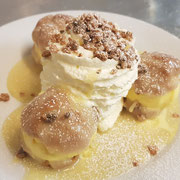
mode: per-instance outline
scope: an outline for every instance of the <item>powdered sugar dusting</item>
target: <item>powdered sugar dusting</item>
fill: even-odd
[[[133,85],[137,94],[161,95],[163,95],[168,92],[174,89],[178,86],[180,70],[180,60],[172,56],[165,54],[156,52],[150,53],[144,52],[141,56],[141,64],[139,70],[139,74],[138,78]]]

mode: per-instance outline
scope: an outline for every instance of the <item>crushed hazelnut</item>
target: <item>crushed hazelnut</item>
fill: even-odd
[[[70,117],[70,112],[66,112],[64,116],[66,119]]]
[[[83,15],[73,19],[67,26],[66,29],[68,33],[72,32],[76,34],[80,34],[82,38],[83,43],[82,45],[85,49],[93,51],[93,55],[103,61],[105,61],[108,59],[114,59],[118,61],[122,61],[122,57],[123,59],[125,57],[128,62],[126,65],[119,66],[118,68],[131,68],[132,62],[132,61],[136,60],[135,55],[134,57],[135,52],[134,48],[129,44],[129,41],[132,41],[133,37],[131,32],[119,30],[112,22],[109,22],[98,16],[94,14],[83,14]],[[125,51],[124,47],[128,47]]]
[[[62,50],[63,54],[64,53],[70,54],[70,49],[67,47],[63,47]]]
[[[121,66],[119,64],[115,67],[118,69],[121,69]]]
[[[134,167],[140,166],[139,165],[139,163],[137,161],[133,161],[132,163]]]
[[[82,57],[82,53],[79,53],[78,57]]]
[[[42,57],[47,57],[51,56],[51,52],[49,50],[45,50],[44,52],[43,50]]]
[[[0,101],[6,102],[9,101],[10,98],[8,94],[6,93],[1,93],[0,96]]]
[[[116,74],[117,73],[117,69],[112,69],[110,73],[112,75]]]
[[[21,147],[17,153],[16,156],[17,157],[21,159],[22,159],[28,156],[27,152],[24,151],[22,147]]]
[[[101,69],[99,69],[95,72],[98,74],[102,73],[101,72]]]
[[[60,30],[60,32],[62,35],[65,31],[64,30]]]
[[[149,146],[151,145],[147,146],[148,149],[151,155],[154,156],[156,155],[158,150],[157,146]]]
[[[48,113],[46,115],[45,113],[42,117],[41,115],[41,118],[45,123],[51,123],[55,121],[57,117],[58,116],[54,113]]]

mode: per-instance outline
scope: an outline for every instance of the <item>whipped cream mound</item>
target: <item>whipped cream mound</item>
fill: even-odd
[[[105,131],[113,126],[119,115],[122,109],[122,98],[126,96],[133,83],[137,79],[138,69],[137,67],[139,63],[140,58],[134,46],[134,40],[131,32],[126,30],[122,30],[116,25],[103,19],[96,15],[92,14],[83,14],[83,15],[72,19],[72,20],[65,24],[65,28],[62,30],[56,30],[49,40],[48,44],[45,48],[45,52],[41,61],[43,68],[41,75],[42,90],[45,90],[51,86],[58,86],[66,88],[76,95],[77,97],[81,97],[86,101],[88,106],[96,106],[99,112],[99,116],[100,118],[98,127],[100,131]]]

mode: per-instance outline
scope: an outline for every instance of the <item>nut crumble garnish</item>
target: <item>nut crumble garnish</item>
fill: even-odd
[[[22,159],[28,156],[28,153],[24,151],[22,147],[21,147],[17,153],[16,156],[17,157],[21,159]]]
[[[45,114],[42,116],[41,117],[42,120],[47,123],[51,123],[55,121],[57,117],[57,115],[53,112],[54,113],[49,113]]]
[[[118,69],[121,69],[121,66],[119,64],[115,67]]]
[[[64,115],[64,116],[66,119],[70,117],[70,112],[66,112]]]
[[[69,54],[70,54],[70,49],[67,47],[63,47],[62,50],[62,52]]]
[[[134,167],[140,166],[139,165],[139,163],[137,161],[133,161],[132,163]]]
[[[112,75],[116,74],[117,73],[117,69],[112,69],[110,73]]]
[[[44,52],[43,50],[42,57],[47,57],[51,56],[51,52],[49,50],[45,50]]]
[[[67,45],[68,48],[69,46],[70,50],[75,51],[78,49],[78,45],[76,41],[71,39],[70,37],[69,39],[69,43]]]
[[[98,74],[102,73],[101,72],[101,69],[99,69],[95,72]]]
[[[78,57],[82,57],[82,53],[80,53],[79,52]]]
[[[62,52],[70,54],[72,52],[70,51],[76,52],[78,48],[78,45],[76,41],[70,38],[67,40],[69,41],[66,45],[66,46],[62,48]]]
[[[148,149],[151,155],[154,156],[156,155],[158,150],[157,146],[147,146]]]
[[[62,35],[65,31],[64,30],[60,30],[60,32]]]
[[[172,116],[174,118],[179,118],[180,116],[179,114],[175,113],[173,113]]]
[[[1,93],[0,96],[0,101],[6,102],[9,101],[10,98],[8,94],[6,93]]]
[[[138,57],[135,52],[135,49],[131,46],[130,42],[132,41],[133,37],[131,32],[127,31],[120,30],[111,22],[109,22],[98,16],[94,14],[83,14],[83,15],[73,19],[66,27],[66,31],[69,33],[74,33],[79,35],[83,38],[82,39],[83,44],[82,45],[85,49],[93,51],[93,55],[103,61],[105,61],[108,59],[113,59],[117,61],[121,65],[117,68],[129,68],[133,65],[133,61],[138,59]],[[124,61],[123,63],[121,62]]]

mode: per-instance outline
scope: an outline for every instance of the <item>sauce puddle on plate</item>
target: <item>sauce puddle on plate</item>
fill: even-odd
[[[40,75],[41,70],[42,72],[42,66],[35,63],[32,57],[29,55],[22,60],[20,61],[13,67],[8,76],[7,82],[7,86],[9,91],[11,95],[21,102],[28,102],[38,95],[41,90]]]
[[[149,160],[151,156],[161,151],[164,147],[172,142],[178,130],[180,119],[178,115],[179,103],[175,102],[161,113],[161,115],[154,120],[149,120],[142,122],[135,121],[134,118],[125,111],[122,112],[114,127],[105,133],[97,132],[91,143],[89,149],[81,155],[80,161],[74,166],[66,170],[62,171],[53,170],[53,169],[41,166],[29,157],[23,159],[19,159],[15,157],[14,162],[23,164],[26,170],[24,177],[24,180],[45,180],[84,179],[88,180],[97,179],[99,180],[108,178],[119,175],[126,172],[133,167],[140,165]],[[36,96],[40,91],[40,83],[39,76],[41,69],[39,66],[34,63],[30,65],[23,60],[17,63],[10,73],[8,79],[8,87],[13,96],[22,102],[28,102],[33,98],[30,94],[34,92]],[[24,107],[23,105],[10,114],[8,118],[4,122],[2,131],[6,144],[14,157],[20,148],[20,115]],[[27,96],[19,96],[19,92],[23,91]],[[18,79],[19,85],[15,84],[13,79]],[[154,149],[156,149],[150,153],[150,149]],[[28,68],[35,68],[32,70]],[[26,70],[28,73],[25,75]],[[32,59],[28,60],[32,62]]]

